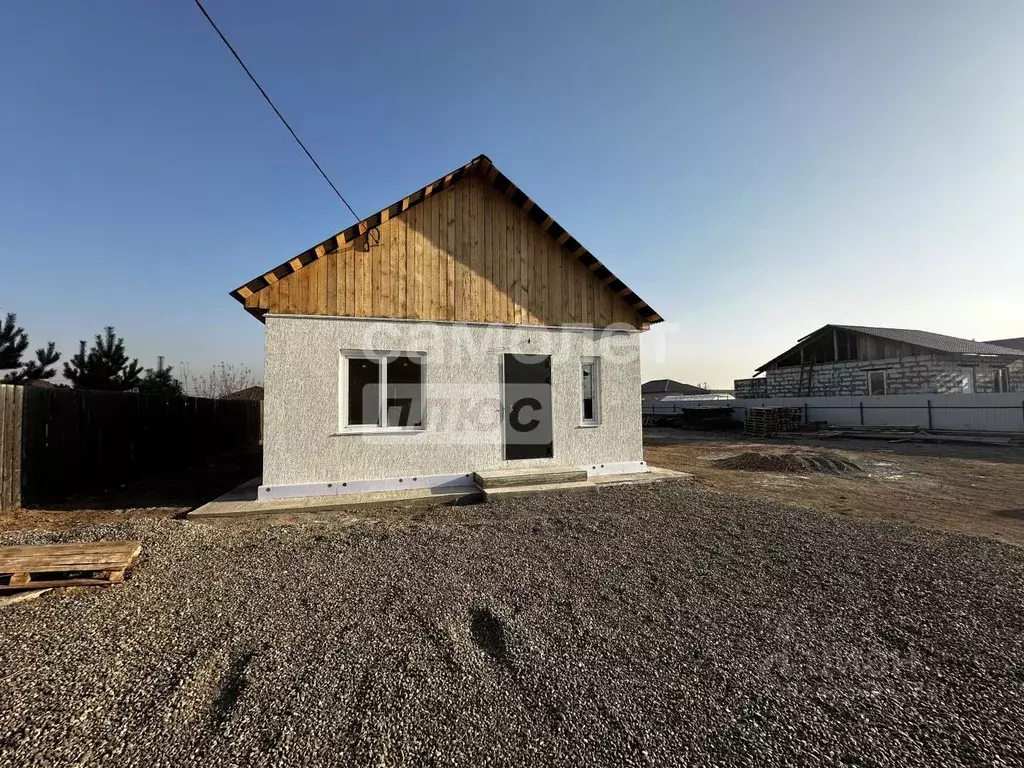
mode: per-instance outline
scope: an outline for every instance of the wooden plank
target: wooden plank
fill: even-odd
[[[358,257],[358,247],[353,240],[353,245],[346,253],[346,282],[345,286],[346,306],[346,316],[356,317],[356,298],[357,294],[356,277],[356,261]]]
[[[505,242],[506,264],[505,287],[508,298],[507,322],[515,324],[517,315],[518,263],[518,256],[515,251],[515,224],[514,209],[506,198],[504,209],[505,225]]]
[[[330,257],[335,261],[335,281],[336,303],[336,314],[339,316],[347,316],[349,313],[346,301],[347,268],[346,263],[350,254],[349,249],[338,251]]]
[[[563,321],[562,286],[561,265],[562,267],[561,247],[549,236],[545,239],[546,247],[546,255],[548,270],[548,303],[549,307],[548,316],[551,325],[561,325]]]
[[[444,192],[445,205],[446,251],[446,283],[445,316],[447,320],[455,320],[456,288],[455,280],[456,258],[455,254],[456,248],[456,201],[454,189],[450,188]]]
[[[325,282],[326,302],[326,314],[337,317],[338,313],[337,271],[337,252],[325,256],[326,265],[326,278]]]
[[[494,311],[495,321],[501,323],[509,323],[508,315],[509,303],[507,285],[507,277],[506,226],[505,222],[507,203],[493,188],[488,188],[487,193],[491,202],[491,221],[493,256],[495,290],[494,297]]]
[[[440,295],[441,291],[438,280],[439,272],[439,260],[438,231],[439,226],[437,197],[436,193],[424,203],[424,317],[430,319],[438,319],[440,311]]]
[[[408,221],[407,214],[403,213],[395,220],[397,224],[393,246],[395,250],[396,266],[396,279],[398,294],[398,317],[409,318],[408,293],[408,267],[406,250],[408,238]]]
[[[140,542],[119,541],[58,545],[0,547],[0,573],[12,573],[25,572],[36,573],[47,572],[124,569],[142,552]]]
[[[14,388],[9,385],[0,384],[0,510],[12,509],[10,485],[12,481],[10,470],[8,453],[10,449],[10,440],[7,435],[11,406],[9,390]]]
[[[436,312],[435,319],[442,320],[447,319],[447,266],[448,262],[447,245],[446,205],[447,191],[442,191],[435,196],[434,201],[436,224],[436,260],[435,264],[436,274]]]
[[[11,461],[10,502],[12,510],[18,508],[22,505],[22,455],[23,433],[24,397],[25,391],[24,387],[19,386],[14,388],[13,428],[12,433],[12,441],[10,451]]]
[[[484,318],[483,289],[484,284],[483,271],[483,247],[480,236],[481,210],[481,201],[474,177],[470,178],[467,183],[469,191],[469,215],[468,219],[470,238],[469,246],[471,257],[471,273],[469,304],[469,320],[479,321]]]
[[[369,258],[369,254],[365,249],[365,237],[361,236],[357,241],[353,254],[353,259],[355,263],[355,310],[354,315],[358,317],[370,317],[372,313],[373,282],[372,263]]]
[[[407,248],[408,262],[409,310],[409,318],[422,318],[424,314],[423,305],[423,242],[422,229],[423,223],[422,204],[410,209],[406,215],[410,224],[408,232],[410,240]]]
[[[461,322],[472,318],[469,309],[469,286],[471,273],[470,264],[470,245],[468,219],[469,204],[468,183],[463,179],[455,185],[454,189],[456,196],[456,249],[455,279],[456,283],[455,300],[455,319]]]
[[[373,317],[384,317],[382,260],[379,246],[373,246],[373,231],[367,237],[369,250],[365,255],[369,262],[369,270],[371,274],[372,286],[370,301],[370,312]]]
[[[481,301],[483,315],[479,318],[489,323],[495,322],[494,271],[493,237],[491,226],[491,199],[484,187],[477,185],[476,192],[480,206],[480,244],[482,249],[481,260]]]

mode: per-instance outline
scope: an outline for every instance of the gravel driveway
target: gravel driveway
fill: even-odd
[[[215,526],[169,520],[139,521],[57,535],[7,535],[4,544],[90,538],[141,538],[145,556],[122,587],[52,596],[0,609],[0,766],[653,765],[1020,765],[1024,745],[1024,550],[988,540],[790,509],[671,482],[457,508],[383,511],[356,522]]]

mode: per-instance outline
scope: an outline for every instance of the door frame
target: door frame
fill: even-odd
[[[501,448],[501,455],[502,461],[546,461],[553,462],[556,456],[554,390],[554,362],[552,354],[526,352],[520,353],[547,357],[549,361],[549,372],[551,376],[550,390],[551,394],[552,446],[551,456],[533,459],[509,459],[506,454],[507,450],[506,429],[506,413],[505,386],[506,382],[505,371],[505,356],[511,354],[521,354],[518,352],[499,352],[499,408]]]

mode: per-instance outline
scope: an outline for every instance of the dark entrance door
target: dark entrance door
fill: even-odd
[[[505,354],[504,359],[504,455],[507,460],[553,457],[553,429],[551,387],[551,360],[547,355]]]

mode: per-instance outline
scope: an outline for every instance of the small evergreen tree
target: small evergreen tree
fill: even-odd
[[[21,357],[28,345],[28,338],[23,328],[17,326],[15,313],[8,313],[5,322],[0,325],[0,371],[6,371],[15,370],[21,367]],[[6,374],[3,380],[8,381],[12,374]]]
[[[147,368],[138,386],[140,392],[170,396],[183,396],[183,384],[171,375],[173,367],[164,365],[164,356],[159,356],[157,369]]]
[[[4,375],[2,381],[9,383],[20,383],[31,380],[52,378],[56,372],[52,367],[60,359],[60,354],[56,352],[54,342],[48,342],[47,347],[36,349],[36,359],[22,366],[21,358],[29,343],[28,337],[23,328],[18,327],[15,313],[8,313],[5,320],[0,326],[0,371],[11,371]]]
[[[127,391],[139,386],[142,370],[136,359],[129,360],[124,350],[123,338],[115,336],[113,326],[107,326],[103,335],[96,334],[92,347],[87,352],[85,340],[80,342],[80,350],[69,362],[64,363],[64,375],[77,389],[89,389],[119,391]]]
[[[52,367],[59,361],[61,354],[55,350],[55,342],[49,342],[45,348],[39,348],[35,350],[36,359],[28,362],[22,372],[23,380],[29,380],[52,379],[56,374],[56,369]]]

